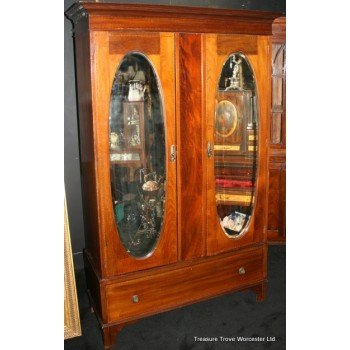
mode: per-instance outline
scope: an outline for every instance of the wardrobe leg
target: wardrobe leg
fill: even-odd
[[[266,296],[267,288],[267,282],[264,282],[256,286],[252,287],[252,289],[256,294],[256,300],[257,302],[261,302],[265,300]]]

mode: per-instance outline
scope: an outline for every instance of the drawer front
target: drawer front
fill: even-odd
[[[165,311],[197,301],[206,299],[236,289],[256,283],[264,279],[265,275],[265,267],[264,248],[260,247],[236,253],[232,256],[207,260],[198,264],[141,278],[106,285],[106,297],[109,323],[117,322],[150,315],[161,311]]]

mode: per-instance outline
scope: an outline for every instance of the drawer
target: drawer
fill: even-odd
[[[158,312],[164,311],[205,299],[253,284],[263,280],[265,276],[265,268],[264,249],[261,247],[234,253],[229,256],[206,259],[199,263],[136,279],[120,282],[114,282],[105,286],[108,315],[108,323],[118,322],[150,315]]]

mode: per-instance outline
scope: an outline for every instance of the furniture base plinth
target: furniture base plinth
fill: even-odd
[[[117,336],[124,326],[146,317],[163,312],[237,291],[252,290],[256,293],[256,301],[264,301],[266,294],[266,267],[267,249],[266,245],[259,245],[237,251],[201,259],[197,261],[180,262],[171,266],[160,267],[156,269],[103,279],[96,275],[89,259],[85,259],[87,275],[88,293],[92,307],[102,330],[104,345],[107,350],[115,344]]]

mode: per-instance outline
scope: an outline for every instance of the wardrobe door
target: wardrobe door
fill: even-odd
[[[92,32],[92,58],[93,92],[95,148],[97,162],[96,167],[100,225],[100,233],[104,239],[103,258],[106,275],[111,276],[173,263],[177,261],[176,183],[175,132],[175,100],[174,35],[170,33],[100,32]]]
[[[206,103],[207,147],[207,229],[208,244],[207,249],[208,255],[212,255],[251,244],[261,242],[265,240],[267,214],[266,210],[267,172],[267,148],[269,101],[269,38],[264,36],[234,35],[210,35],[205,35],[205,68],[206,82],[205,99]]]
[[[195,33],[177,33],[175,39],[176,43],[177,61],[177,133],[178,155],[178,214],[179,238],[179,260],[193,260],[206,255],[205,205],[205,190],[206,186],[205,179],[205,121],[203,117],[203,87],[205,83],[202,72],[203,52],[203,38],[201,34]]]

